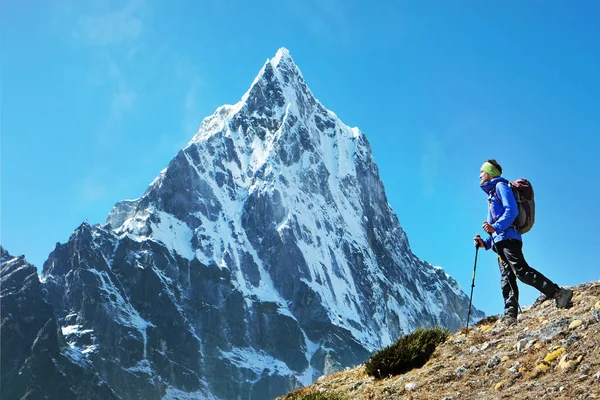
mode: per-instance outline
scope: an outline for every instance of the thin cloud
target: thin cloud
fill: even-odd
[[[116,6],[103,4],[101,9],[96,8],[76,18],[74,35],[77,41],[90,50],[90,55],[95,59],[94,66],[90,73],[92,83],[103,90],[108,96],[106,100],[107,113],[95,136],[97,144],[105,149],[115,144],[117,132],[123,118],[135,108],[139,96],[134,85],[135,77],[128,75],[129,66],[135,59],[138,53],[143,34],[144,23],[142,18],[146,12],[144,8],[144,0],[131,0],[121,3]]]
[[[316,0],[309,0],[301,2],[293,2],[289,3],[293,15],[298,15],[301,20],[306,23],[309,30],[317,37],[334,42],[341,42],[345,43],[351,39],[351,26],[352,28],[350,13],[344,1],[340,0],[330,0],[326,1]]]
[[[421,161],[421,172],[423,184],[423,195],[427,198],[432,197],[436,192],[436,182],[440,177],[441,166],[443,162],[443,154],[441,141],[432,134],[427,134],[425,138],[425,149]]]
[[[196,133],[200,125],[201,116],[199,114],[197,100],[201,84],[200,79],[194,77],[190,83],[185,97],[184,114],[184,126],[185,134],[189,139]]]
[[[110,108],[111,112],[110,117],[116,119],[120,118],[124,112],[133,108],[136,98],[138,97],[136,92],[129,87],[119,66],[112,57],[108,56],[106,58],[108,72],[114,87],[112,95],[111,104]]]
[[[132,42],[136,40],[141,36],[143,28],[142,18],[138,16],[143,0],[131,0],[124,8],[117,11],[106,12],[98,14],[86,15],[79,18],[75,33],[76,37],[90,45],[103,47],[126,42]]]
[[[77,190],[79,194],[80,201],[85,204],[95,203],[96,202],[103,199],[107,196],[109,191],[106,185],[101,180],[91,176],[87,176],[84,180],[80,181]]]
[[[116,118],[120,117],[122,113],[126,110],[132,109],[134,106],[135,100],[137,96],[135,92],[124,87],[122,87],[113,95],[111,107],[111,112]]]
[[[182,123],[183,133],[186,143],[198,130],[203,116],[200,115],[199,96],[202,85],[202,81],[197,74],[197,68],[185,57],[175,56],[174,70],[177,80],[184,83],[185,94],[183,98],[183,106],[182,111],[183,119]]]
[[[109,149],[116,145],[117,138],[120,124],[135,107],[139,97],[136,91],[131,88],[119,64],[110,55],[106,54],[101,58],[102,62],[98,63],[98,67],[102,70],[103,79],[99,78],[99,83],[107,89],[107,94],[106,103],[107,111],[99,127],[95,134],[95,140],[100,149],[104,150]]]

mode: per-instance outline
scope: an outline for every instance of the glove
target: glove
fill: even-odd
[[[476,247],[485,248],[485,246],[484,242],[479,235],[477,235],[473,238],[475,246]]]

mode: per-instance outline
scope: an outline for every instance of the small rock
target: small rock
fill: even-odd
[[[583,381],[587,379],[589,376],[587,375],[583,375],[578,378],[579,381]]]
[[[506,355],[501,358],[501,362],[505,362],[511,359],[510,358],[508,355]]]
[[[487,366],[489,368],[493,368],[498,365],[501,361],[500,357],[496,355],[495,355],[488,361]]]
[[[352,390],[356,390],[357,389],[361,386],[362,386],[364,382],[360,381],[356,383],[355,383],[352,388]]]
[[[482,351],[483,351],[490,347],[489,343],[485,343],[480,349]]]
[[[596,301],[594,308],[596,309],[600,309],[600,301],[598,301],[597,303]]]
[[[523,339],[519,340],[515,346],[515,348],[518,350],[516,351],[522,352],[525,348],[526,344],[527,346],[528,340],[526,339]]]
[[[540,341],[547,343],[552,342],[556,337],[564,334],[568,329],[570,323],[568,318],[564,318],[555,322],[545,326],[538,330],[532,333],[534,336],[538,336]]]
[[[559,388],[559,392],[563,392],[561,391],[565,390],[565,388],[566,387],[562,386]]]
[[[462,377],[466,372],[466,368],[462,367],[464,366],[459,366],[455,371],[455,372],[458,377]]]
[[[591,367],[587,364],[585,364],[580,367],[580,372],[584,373],[582,374],[587,374],[591,373]]]
[[[494,390],[499,390],[504,386],[505,382],[506,381],[502,381],[500,382],[499,382],[494,386]]]
[[[525,349],[529,349],[530,348],[535,344],[536,344],[537,340],[533,339],[529,341],[528,341],[526,345],[525,344]]]
[[[580,340],[580,336],[574,333],[568,338],[566,343],[568,346],[572,345]]]
[[[569,329],[575,329],[582,325],[583,321],[579,319],[576,320],[575,320],[569,325]]]
[[[512,367],[508,369],[510,372],[515,373],[519,372],[518,369],[519,365],[520,367],[520,362],[517,361]]]
[[[478,347],[476,346],[472,346],[469,351],[470,353],[475,354],[473,353],[478,353],[480,351]]]
[[[417,383],[413,382],[410,383],[407,383],[405,386],[405,390],[411,391],[417,388]]]
[[[403,392],[403,390],[402,389],[398,390],[400,388],[398,388],[394,385],[390,385],[392,386],[386,386],[383,388],[383,392],[392,395],[390,394],[395,394],[399,392]]]
[[[593,377],[595,380],[600,381],[600,372],[596,373]]]

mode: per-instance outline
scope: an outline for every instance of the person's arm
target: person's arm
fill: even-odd
[[[511,189],[508,184],[501,182],[496,185],[496,193],[504,209],[504,211],[498,220],[493,223],[492,226],[496,232],[502,232],[508,229],[512,225],[518,214],[518,205]],[[491,237],[490,240],[486,240],[486,247],[489,242],[491,247]]]
[[[485,249],[488,250],[492,247],[492,236],[489,236],[489,235],[484,239],[483,240],[485,245]]]

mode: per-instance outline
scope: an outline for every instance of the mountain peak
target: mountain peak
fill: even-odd
[[[204,119],[197,133],[187,145],[207,139],[216,133],[226,131],[229,123],[237,115],[244,114],[246,118],[258,119],[267,118],[280,121],[288,114],[301,118],[306,118],[318,108],[322,113],[327,113],[326,109],[315,98],[305,82],[302,73],[294,61],[289,51],[282,46],[271,59],[267,59],[250,86],[239,102],[233,105],[225,105],[218,108],[214,114]]]
[[[280,63],[285,64],[291,64],[295,65],[295,64],[289,51],[289,50],[284,47],[280,47],[282,48],[279,48],[274,58],[270,60],[268,60],[274,68],[278,68],[277,67]]]
[[[294,61],[290,53],[286,48],[282,47],[277,52],[273,58],[267,60],[259,72],[242,101],[250,107],[254,104],[254,100],[260,99],[263,97],[268,97],[274,102],[270,108],[274,105],[281,110],[290,107],[294,110],[300,108],[305,109],[309,106],[314,105],[318,103],[312,94],[305,82],[302,73]]]

